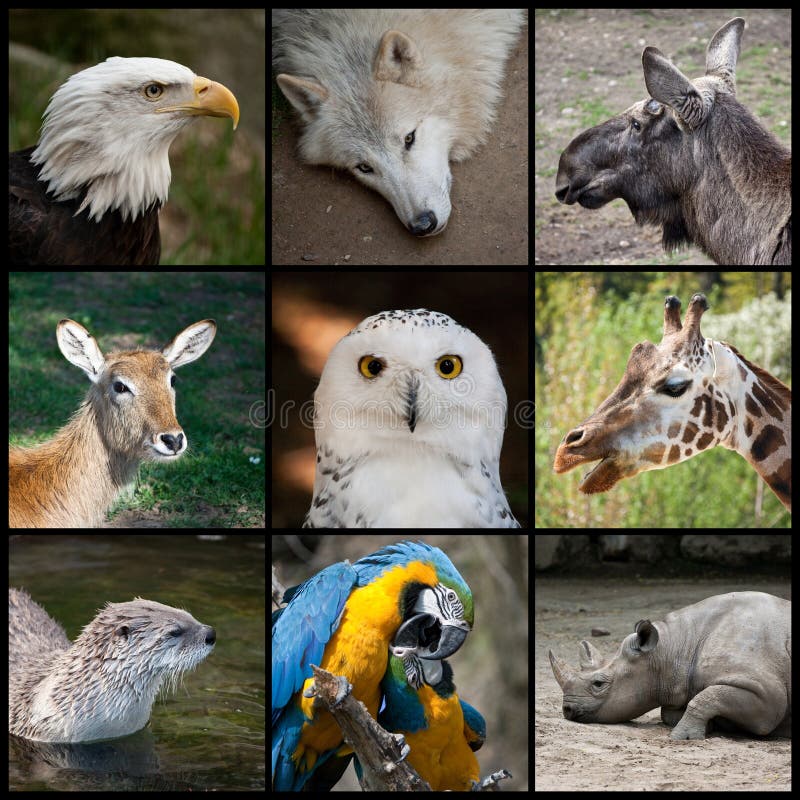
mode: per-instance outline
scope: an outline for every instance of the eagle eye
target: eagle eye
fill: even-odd
[[[149,100],[157,100],[162,96],[163,92],[163,87],[156,83],[152,83],[145,86],[144,91],[145,97]]]

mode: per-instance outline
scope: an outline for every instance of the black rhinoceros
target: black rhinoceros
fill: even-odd
[[[616,723],[631,720],[660,705],[662,721],[673,728],[670,737],[674,739],[704,739],[710,720],[717,718],[753,733],[791,736],[791,602],[760,592],[736,592],[712,597],[666,615],[663,621],[640,620],[633,633],[624,640],[615,656],[604,663],[602,655],[587,641],[581,641],[581,671],[574,671],[549,650],[552,671],[563,691],[563,714],[568,719],[580,722]]]

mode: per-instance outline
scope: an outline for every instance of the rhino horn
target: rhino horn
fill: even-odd
[[[574,675],[574,671],[568,666],[566,662],[559,658],[550,650],[548,650],[549,657],[553,674],[559,685],[563,689],[566,682],[568,680]]]
[[[603,656],[592,644],[584,640],[580,642],[579,650],[580,656],[580,664],[582,669],[597,669],[603,664]]]

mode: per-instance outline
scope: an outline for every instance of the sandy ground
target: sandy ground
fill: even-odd
[[[661,723],[658,708],[632,722],[617,725],[579,724],[564,719],[561,710],[562,693],[552,673],[547,653],[548,647],[574,667],[578,663],[577,646],[581,638],[592,642],[605,656],[611,653],[639,619],[662,619],[665,613],[716,594],[745,589],[763,591],[791,599],[791,588],[777,582],[757,585],[725,582],[649,584],[618,584],[537,578],[535,596],[535,790],[682,791],[791,791],[791,739],[763,738],[713,733],[704,741],[675,741],[668,738],[669,729]],[[591,628],[600,626],[612,631],[609,637],[591,638]]]

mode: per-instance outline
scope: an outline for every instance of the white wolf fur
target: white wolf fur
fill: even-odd
[[[438,234],[446,227],[451,209],[449,192],[452,180],[448,162],[466,159],[483,140],[493,120],[506,58],[526,17],[523,10],[288,10],[273,10],[273,62],[278,70],[277,84],[306,122],[299,149],[305,161],[342,167],[389,200],[403,224],[417,237]]]

